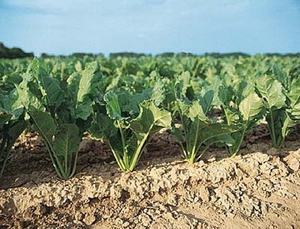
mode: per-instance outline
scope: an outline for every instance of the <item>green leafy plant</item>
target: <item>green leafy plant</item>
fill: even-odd
[[[105,139],[110,147],[119,166],[124,171],[132,171],[136,166],[145,148],[147,143],[154,133],[155,133],[162,128],[170,128],[171,124],[171,116],[169,112],[159,108],[155,105],[153,101],[145,100],[144,94],[136,94],[132,95],[128,92],[118,93],[114,91],[110,91],[105,94],[104,99],[106,103],[105,107],[106,113],[99,110],[96,112],[94,121],[92,125],[91,132],[94,137]]]
[[[23,76],[23,80],[20,84],[16,85],[20,98],[28,113],[31,121],[33,125],[33,129],[41,135],[44,141],[55,169],[59,177],[66,179],[74,175],[76,170],[79,144],[84,133],[90,125],[91,121],[92,108],[94,97],[99,97],[100,93],[95,93],[97,90],[97,82],[101,79],[102,75],[96,62],[87,65],[83,71],[74,73],[65,81],[61,81],[54,77],[50,76],[43,66],[40,66],[39,62],[35,60]]]
[[[266,120],[268,124],[269,129],[272,143],[273,147],[279,148],[283,145],[284,141],[290,130],[292,123],[289,115],[287,111],[288,107],[287,102],[286,90],[280,82],[272,76],[266,74],[262,76],[256,78],[256,88],[260,97],[263,99],[263,103],[266,110]],[[297,100],[299,99],[295,98],[294,105],[297,105]]]
[[[225,122],[230,126],[236,126],[239,130],[231,134],[231,136],[234,140],[233,144],[227,147],[228,152],[230,156],[235,156],[240,149],[242,143],[247,132],[251,131],[254,126],[262,119],[265,112],[262,99],[254,92],[254,87],[242,80],[239,85],[235,88],[236,89],[224,86],[220,87],[219,92],[219,98],[221,102],[221,107],[223,111],[225,118]]]
[[[187,161],[191,164],[199,160],[202,156],[212,144],[220,143],[225,144],[230,146],[234,144],[234,140],[231,136],[232,133],[236,131],[233,127],[220,123],[214,122],[205,115],[201,106],[198,101],[194,101],[188,105],[186,102],[179,101],[177,102],[179,117],[180,115],[180,123],[173,123],[172,131],[177,139],[181,147],[184,156]]]
[[[10,154],[12,148],[14,144],[17,139],[25,129],[27,127],[27,123],[24,118],[24,108],[18,100],[18,97],[15,89],[8,92],[1,91],[0,96],[0,151],[0,177],[2,176],[4,169]]]
[[[230,134],[236,131],[236,127],[221,123],[214,117],[209,118],[207,115],[211,110],[216,102],[217,93],[214,92],[218,90],[217,84],[211,84],[209,85],[201,80],[195,80],[189,76],[191,75],[185,72],[178,77],[175,85],[176,109],[175,115],[173,121],[172,130],[180,145],[185,158],[190,164],[198,161],[211,145],[219,143],[229,145],[234,144],[234,140]],[[178,120],[174,119],[178,116]]]
[[[31,106],[28,110],[30,116],[33,123],[33,129],[39,133],[42,137],[44,141],[48,151],[54,167],[59,177],[65,179],[72,177],[75,174],[78,154],[78,148],[82,137],[79,133],[79,129],[76,124],[62,124],[58,125],[49,113],[38,110]]]

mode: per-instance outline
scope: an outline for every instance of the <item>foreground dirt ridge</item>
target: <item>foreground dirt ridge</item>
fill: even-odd
[[[163,161],[130,173],[122,173],[117,169],[98,170],[98,165],[92,166],[90,171],[81,173],[67,181],[55,179],[48,182],[31,182],[23,184],[19,187],[9,188],[0,190],[0,228],[254,228],[286,228],[293,229],[300,228],[300,174],[299,170],[300,150],[282,152],[272,149],[267,153],[258,152],[232,158],[224,158],[219,160],[201,161],[192,166],[177,158]]]

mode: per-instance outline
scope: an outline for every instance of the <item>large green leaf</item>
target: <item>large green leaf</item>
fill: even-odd
[[[91,99],[89,97],[95,89],[96,87],[97,89],[100,79],[101,81],[102,76],[99,65],[97,61],[91,63],[86,65],[86,68],[82,72],[82,76],[79,83],[79,88],[77,96],[77,100],[78,102],[82,102],[87,99]]]
[[[108,113],[109,117],[115,120],[120,120],[131,119],[135,118],[139,115],[140,111],[139,107],[142,102],[150,98],[151,96],[151,91],[146,89],[140,93],[135,93],[129,92],[131,91],[126,88],[121,88],[119,89],[111,90],[107,92],[104,96],[104,100],[106,103],[107,115]]]
[[[240,104],[242,100],[243,100],[249,96],[254,93],[255,88],[253,84],[254,84],[253,82],[249,82],[243,79],[236,85],[232,85],[234,88],[235,93],[235,97],[234,101],[236,104]]]
[[[229,146],[233,145],[235,143],[235,139],[230,136],[238,130],[238,129],[233,126],[224,125],[219,123],[211,123],[213,124],[206,125],[204,128],[200,129],[199,136],[199,141],[205,145],[205,147],[207,147],[213,144],[219,143],[223,143]]]
[[[288,94],[288,97],[290,101],[290,106],[288,110],[288,111],[293,118],[294,119],[298,120],[299,123],[300,121],[300,81],[299,79],[297,80],[293,80],[291,87],[291,89]]]
[[[63,92],[60,86],[58,79],[52,77],[44,74],[39,77],[41,86],[43,87],[42,93],[44,97],[44,99],[46,103],[45,105],[48,106],[52,106],[57,107],[61,105],[61,104],[64,100]]]
[[[194,94],[193,89],[191,83],[191,77],[189,72],[187,71],[185,72],[184,72],[180,75],[178,75],[176,80],[175,87],[175,92],[176,98],[180,99],[187,98],[191,100],[193,100]]]
[[[256,83],[256,87],[258,90],[260,94],[265,101],[268,107],[268,109],[274,107],[279,108],[277,109],[284,107],[285,105],[286,97],[284,93],[284,89],[281,83],[275,79],[267,75],[263,75],[263,76],[257,78]]]
[[[104,95],[104,99],[107,104],[106,109],[107,107],[107,113],[110,118],[119,120],[122,119],[122,114],[118,96],[114,91],[109,91]]]
[[[200,99],[201,107],[202,107],[205,114],[207,114],[210,110],[212,107],[215,95],[214,90],[211,89],[207,87],[204,87],[204,89],[207,89],[201,93],[203,93],[203,95]]]
[[[131,93],[127,91],[122,91],[124,92],[119,93],[119,100],[122,112],[128,116],[132,117],[130,118],[135,118],[139,115],[140,111],[140,105],[145,101],[151,98],[152,90],[149,88],[147,88],[140,93]]]
[[[16,85],[15,85],[17,89],[18,94],[18,98],[19,100],[25,108],[34,107],[37,109],[41,109],[43,106],[40,99],[37,95],[37,93],[35,87],[29,86],[32,85],[31,79],[32,80],[33,80],[32,76],[28,73],[25,74],[23,80],[20,84]]]
[[[75,119],[79,118],[83,120],[87,120],[90,116],[92,112],[93,106],[94,101],[100,99],[101,93],[98,89],[102,76],[97,62],[91,62],[93,63],[87,64],[86,69],[80,72],[76,72],[71,75],[67,80],[67,85],[68,95],[71,96],[67,102],[68,109],[72,118]]]
[[[226,108],[228,106],[229,106],[231,102],[233,102],[235,94],[234,93],[233,89],[230,87],[223,85],[221,85],[218,90],[218,94],[219,100],[223,106],[224,104]]]
[[[15,88],[8,93],[6,94],[0,94],[0,112],[8,113],[14,116],[14,119],[17,119],[23,113],[24,109],[24,107],[19,99],[19,97]]]
[[[31,91],[31,93],[38,97],[44,105],[49,106],[55,108],[59,106],[64,100],[63,94],[61,89],[59,80],[51,76],[50,75],[49,71],[47,71],[47,65],[43,62],[37,59],[34,59],[29,67],[28,66],[27,73],[27,79],[23,79],[28,82],[27,88]],[[38,93],[41,93],[42,97],[43,98],[39,98]],[[33,81],[35,85],[31,86],[30,85]]]
[[[266,119],[268,123],[272,144],[272,146],[276,148],[280,148],[283,144],[287,135],[291,130],[291,128],[297,124],[297,117],[299,117],[299,109],[298,105],[299,101],[299,81],[294,81],[290,86],[290,82],[282,78],[286,74],[282,74],[282,76],[277,75],[277,77],[284,85],[274,78],[266,75],[262,77],[256,82],[256,86],[260,94],[264,100],[267,111]]]
[[[285,73],[281,67],[274,63],[272,67],[272,71],[273,75],[283,86],[286,90],[290,90],[291,84],[291,76],[287,74],[286,75],[286,71]]]
[[[158,106],[164,102],[166,98],[166,81],[162,79],[158,78],[152,90],[151,100],[153,100],[155,104],[156,105]]]
[[[32,107],[30,107],[28,111],[29,114],[32,120],[33,120],[34,126],[33,126],[36,131],[41,135],[46,142],[47,144],[52,145],[52,139],[54,135],[58,133],[57,127],[53,119],[50,114],[40,110],[38,110]]]
[[[243,121],[250,122],[258,118],[256,117],[264,111],[264,106],[262,100],[256,93],[252,93],[243,100],[241,102],[239,105],[239,109],[243,117]]]
[[[69,92],[72,97],[72,101],[76,101],[74,102],[76,103],[78,95],[79,85],[78,87],[81,77],[82,77],[80,73],[76,72],[73,73],[68,77],[67,82],[68,86],[67,87]]]
[[[179,112],[182,117],[187,117],[187,118],[192,120],[193,121],[195,119],[199,119],[203,121],[209,122],[209,120],[206,116],[203,110],[201,105],[200,105],[199,101],[196,100],[191,103],[189,103],[181,101],[177,100],[179,101],[176,101],[177,108]]]
[[[117,140],[118,133],[118,129],[114,124],[114,120],[109,117],[105,114],[103,114],[99,112],[97,112],[96,115],[93,120],[90,130],[91,134],[95,137],[101,139],[107,139],[112,138],[110,139],[116,138]]]
[[[167,128],[171,128],[171,117],[170,112],[167,111],[159,108],[155,106],[152,102],[148,101],[145,101],[145,102],[141,104],[141,111],[139,116],[135,119],[130,122],[130,128],[137,134],[148,135],[152,132],[156,132],[158,129],[163,127]]]
[[[65,158],[72,157],[72,155],[77,153],[81,139],[79,136],[79,131],[78,127],[74,124],[64,124],[60,126],[60,129],[56,135],[53,144],[53,148],[56,154],[57,155]]]

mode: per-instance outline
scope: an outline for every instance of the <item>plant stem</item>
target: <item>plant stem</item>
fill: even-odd
[[[268,115],[269,115],[269,119],[268,123],[269,127],[271,140],[272,144],[273,147],[278,148],[280,147],[277,141],[278,140],[280,139],[276,139],[275,127],[274,118],[274,114],[272,110],[272,108],[271,108]]]
[[[123,160],[124,168],[126,170],[128,170],[129,166],[129,159],[128,150],[126,146],[126,143],[123,131],[121,125],[120,121],[118,120],[117,119],[117,124],[120,132],[122,145],[123,153],[123,158],[120,160]]]
[[[198,130],[199,126],[199,119],[197,119],[197,123],[196,132],[193,143],[192,151],[190,153],[190,157],[189,162],[191,158],[194,164],[195,160],[197,153],[197,148],[200,148],[196,146],[198,145],[197,144],[199,132]]]
[[[236,146],[234,143],[234,147],[229,147],[229,153],[231,157],[235,157],[238,152],[240,149],[242,142],[243,142],[246,131],[246,127],[248,126],[246,126],[241,133],[241,134],[238,140],[238,144]]]
[[[146,134],[139,144],[137,149],[135,151],[132,159],[128,170],[131,171],[134,169],[140,157],[145,145],[145,143],[149,135],[150,134]],[[149,128],[151,129],[153,125]]]

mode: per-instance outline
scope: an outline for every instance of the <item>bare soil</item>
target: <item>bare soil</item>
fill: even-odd
[[[215,229],[266,228],[295,229],[300,228],[300,134],[291,134],[282,149],[271,148],[269,137],[265,126],[259,126],[246,138],[239,155],[233,158],[229,157],[225,149],[213,147],[203,156],[202,160],[192,165],[185,162],[181,155],[179,146],[168,132],[159,133],[150,142],[135,171],[126,173],[120,171],[108,147],[104,142],[93,140],[87,137],[83,140],[80,151],[76,176],[68,180],[62,180],[57,177],[42,141],[38,136],[29,133],[21,137],[14,148],[0,185],[0,228],[138,228],[156,228],[208,228]]]

